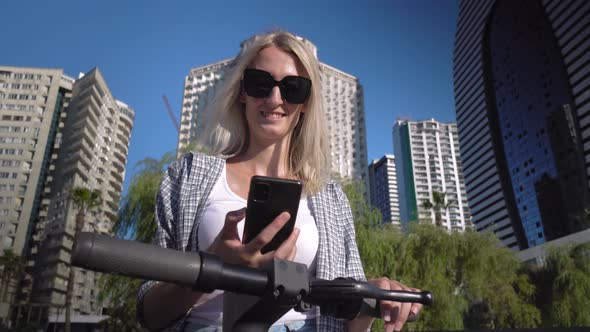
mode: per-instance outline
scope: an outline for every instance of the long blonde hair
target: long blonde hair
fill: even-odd
[[[305,45],[302,39],[286,31],[277,31],[252,37],[242,45],[242,49],[223,78],[223,86],[217,93],[211,109],[207,128],[199,140],[200,147],[213,155],[225,158],[233,157],[245,150],[249,137],[248,128],[243,110],[243,105],[240,101],[240,83],[243,71],[255,60],[261,50],[270,46],[274,46],[295,55],[305,69],[312,83],[311,93],[305,105],[306,111],[295,128],[290,142],[288,172],[294,175],[303,182],[305,193],[314,193],[320,191],[329,178],[331,166],[330,161],[330,154],[321,93],[321,78],[319,61],[309,46]]]

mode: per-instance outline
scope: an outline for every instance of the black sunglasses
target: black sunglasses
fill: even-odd
[[[243,77],[243,86],[247,95],[257,98],[263,98],[268,97],[274,87],[278,85],[282,98],[287,102],[293,104],[303,104],[309,96],[311,88],[311,80],[300,76],[286,76],[280,81],[276,81],[270,73],[262,70],[254,69],[248,68],[250,69],[245,69]]]

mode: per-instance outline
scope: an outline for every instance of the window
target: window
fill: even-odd
[[[13,184],[0,184],[0,191],[14,191],[15,187],[15,185]]]
[[[4,241],[4,248],[8,248],[12,247],[14,242],[14,238],[9,236],[7,237],[5,237],[3,243]]]

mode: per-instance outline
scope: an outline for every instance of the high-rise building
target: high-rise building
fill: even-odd
[[[0,235],[1,255],[6,249],[22,257],[26,256],[28,246],[34,226],[32,222],[41,211],[43,191],[51,159],[51,153],[63,109],[71,91],[73,79],[64,75],[62,69],[46,69],[0,66]],[[10,302],[14,299],[17,279],[9,283],[11,287],[1,290],[7,293],[0,296],[0,317],[7,317]]]
[[[322,95],[328,123],[329,140],[332,154],[332,167],[333,171],[343,177],[360,179],[367,187],[368,183],[368,175],[366,137],[363,89],[358,79],[353,76],[326,64],[320,62],[322,86]],[[185,80],[178,147],[179,154],[192,142],[196,141],[205,128],[211,104],[218,88],[223,81],[223,75],[233,64],[233,58],[213,64],[192,69]],[[311,50],[317,56],[317,47],[307,40],[301,39]],[[241,45],[242,50],[248,47],[250,40],[246,40]]]
[[[426,209],[423,205],[426,200],[434,204],[433,192],[445,193],[447,208],[440,211],[442,226],[452,231],[463,231],[472,222],[465,190],[456,123],[442,123],[432,119],[422,121],[397,120],[393,128],[393,138],[396,160],[398,184],[400,200],[400,214],[402,226],[411,221],[430,221],[435,224],[436,218],[434,209]]]
[[[134,120],[134,111],[125,104],[115,99],[112,95],[105,80],[99,70],[95,68],[75,81],[61,134],[56,140],[53,151],[57,158],[51,168],[50,180],[45,183],[45,194],[35,233],[35,240],[32,244],[34,265],[33,283],[30,295],[31,302],[44,303],[58,306],[65,304],[65,299],[75,221],[78,210],[70,198],[70,190],[74,187],[83,187],[100,192],[102,202],[99,206],[86,214],[84,230],[108,234],[117,217],[126,165],[130,135]],[[99,300],[98,273],[75,268],[76,272],[72,310],[72,314],[100,314],[102,310]]]
[[[454,80],[457,120],[468,197],[475,227],[478,231],[491,230],[510,248],[521,250],[582,230],[590,196],[588,192],[590,164],[590,92],[589,64],[590,54],[590,14],[590,4],[586,1],[501,1],[461,1],[455,39],[454,60]]]
[[[86,223],[85,230],[108,234],[117,217],[121,195],[130,135],[134,120],[134,111],[125,104],[114,99],[103,77],[97,67],[76,80],[63,74],[62,69],[45,69],[10,67],[0,67],[0,113],[2,121],[0,125],[0,208],[0,234],[3,246],[26,258],[26,273],[22,279],[20,296],[9,298],[15,303],[26,302],[52,306],[48,314],[55,314],[54,309],[64,306],[73,240],[75,216],[78,210],[70,199],[70,190],[74,187],[83,187],[101,192],[101,204],[85,216]],[[97,273],[76,268],[72,314],[100,314],[102,310],[98,298]],[[8,315],[8,303],[4,303],[0,317]]]
[[[371,204],[379,209],[383,218],[383,223],[389,223],[399,227],[400,225],[400,219],[399,202],[397,180],[395,160],[394,155],[386,154],[381,158],[372,162],[369,166],[370,194]]]
[[[232,63],[231,59],[213,64],[191,69],[190,73],[185,78],[180,128],[177,150],[179,154],[188,147],[190,143],[195,141],[198,135],[204,131],[209,113],[207,111],[214,98],[223,76],[226,70],[231,67]]]

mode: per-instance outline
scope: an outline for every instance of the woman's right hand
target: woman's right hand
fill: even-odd
[[[284,212],[279,215],[254,238],[248,244],[242,244],[238,232],[237,226],[245,217],[246,208],[234,211],[230,211],[226,216],[224,226],[207,251],[219,256],[226,263],[230,263],[244,265],[256,268],[263,266],[268,262],[274,258],[293,260],[296,253],[296,243],[299,233],[299,229],[295,228],[288,238],[274,251],[262,255],[261,250],[265,245],[269,243],[288,221],[290,217],[289,212]]]

